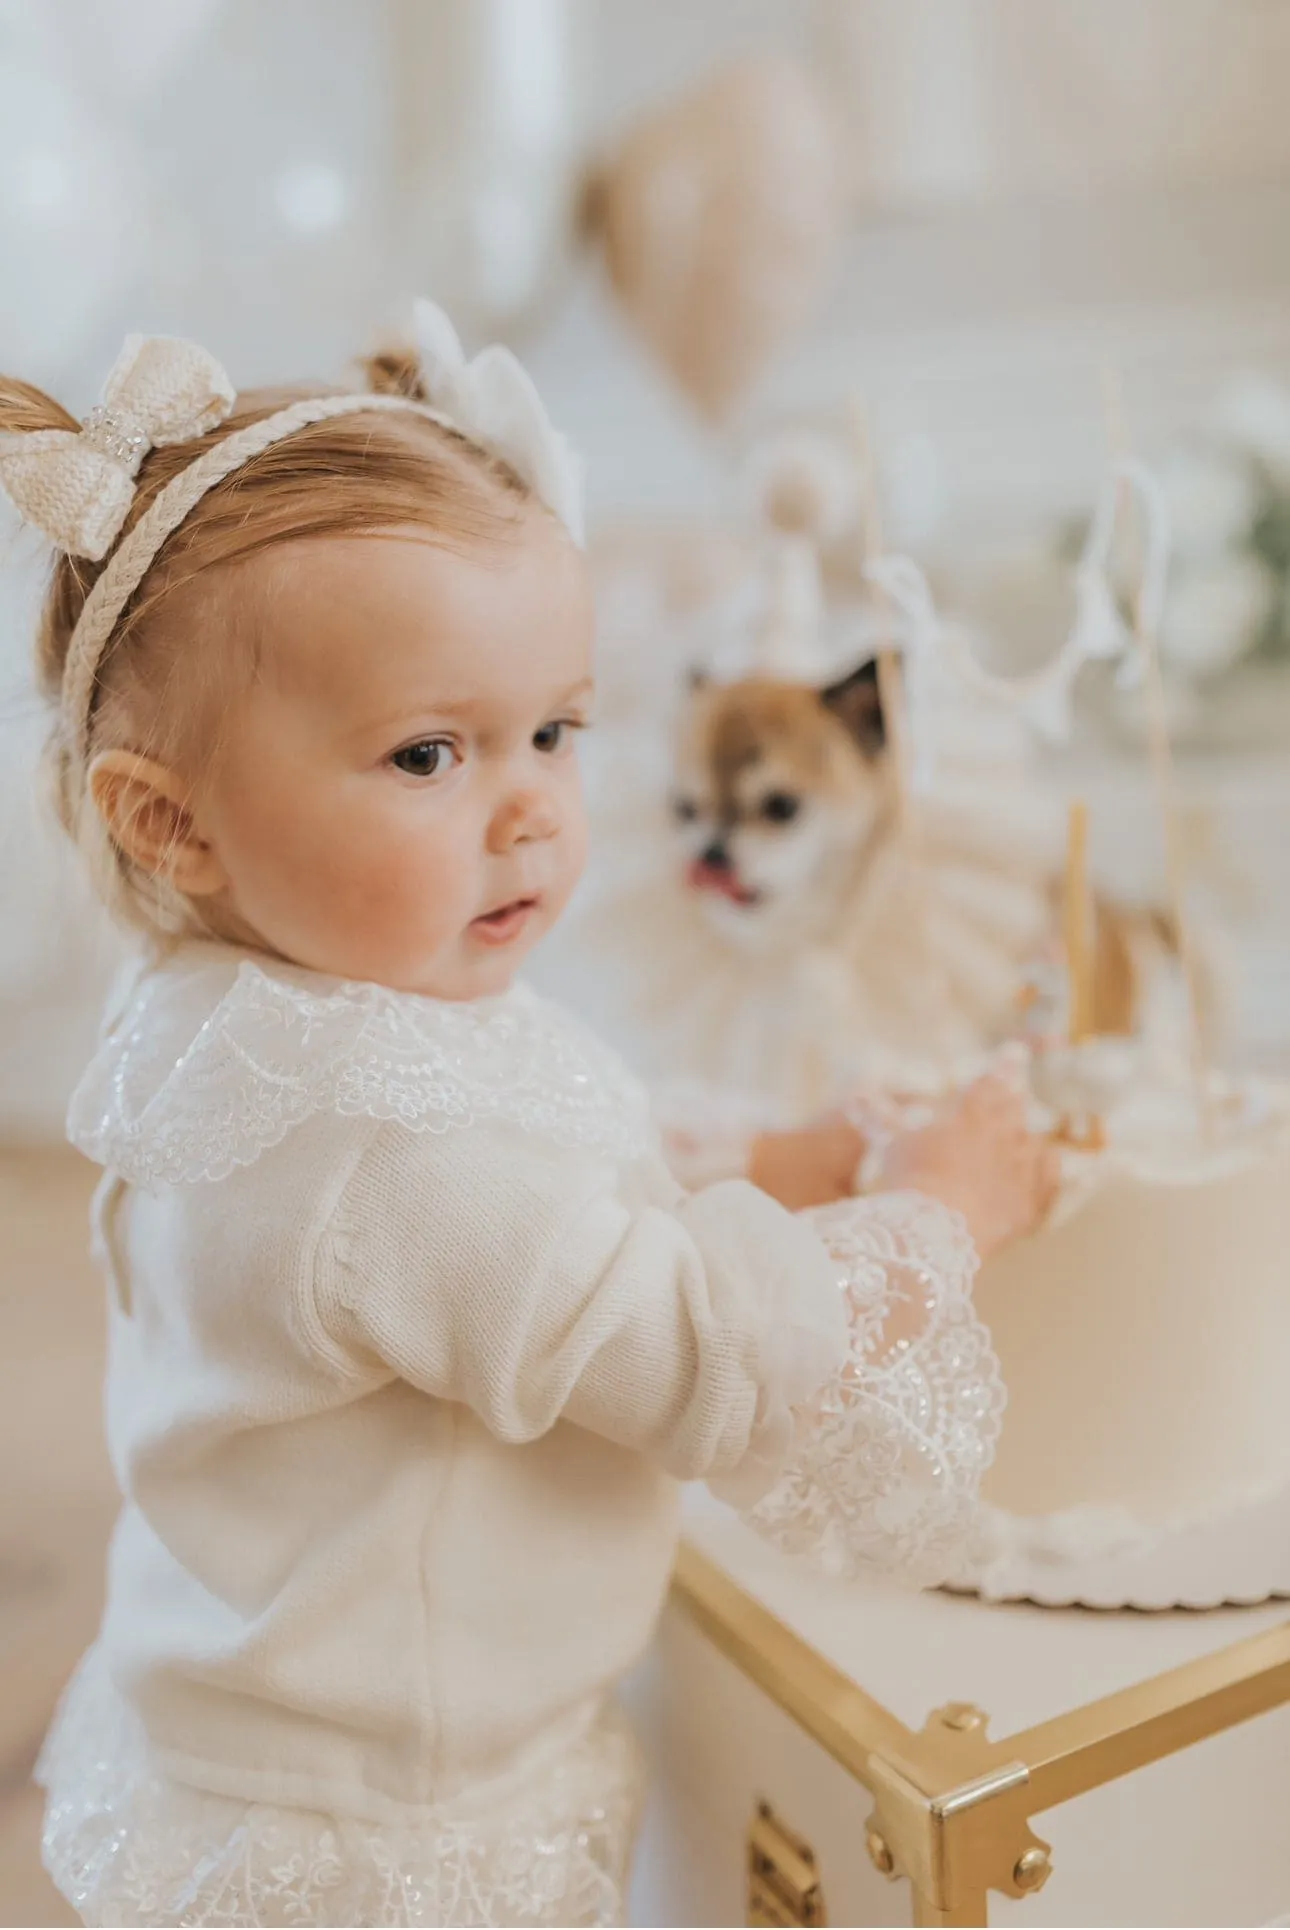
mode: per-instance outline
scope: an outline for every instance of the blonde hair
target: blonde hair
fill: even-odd
[[[414,414],[362,412],[311,423],[257,454],[205,494],[163,546],[117,620],[99,666],[87,734],[68,729],[60,704],[69,646],[88,595],[117,548],[169,482],[222,440],[303,397],[333,392],[320,387],[246,391],[220,425],[191,441],[151,449],[140,466],[134,502],[115,546],[98,562],[56,554],[36,636],[37,687],[56,711],[46,753],[56,814],[83,856],[100,897],[118,920],[157,939],[206,931],[205,920],[165,875],[145,871],[117,844],[89,794],[88,767],[105,748],[128,748],[166,761],[214,753],[217,714],[244,639],[226,635],[219,652],[194,651],[166,620],[180,593],[209,572],[226,569],[271,547],[310,537],[363,535],[400,526],[424,528],[449,545],[502,537],[533,497],[514,469],[451,428]],[[18,379],[0,378],[0,435],[79,429],[78,419],[42,391]],[[390,349],[363,364],[372,393],[426,400],[415,356]]]

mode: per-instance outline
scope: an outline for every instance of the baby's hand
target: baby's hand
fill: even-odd
[[[1038,1227],[1054,1200],[1059,1178],[1059,1163],[1053,1148],[1027,1130],[1023,1100],[1004,1080],[992,1075],[977,1080],[943,1117],[894,1141],[884,1161],[881,1185],[884,1190],[909,1188],[929,1195],[963,1214],[982,1260]]]
[[[848,1121],[837,1118],[793,1131],[761,1134],[753,1143],[748,1162],[748,1178],[790,1210],[797,1211],[833,1202],[854,1193],[857,1168],[867,1148],[863,1135]]]

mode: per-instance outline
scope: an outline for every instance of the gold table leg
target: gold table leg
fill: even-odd
[[[948,1930],[952,1926],[988,1926],[988,1900],[985,1890],[974,1896],[962,1898],[954,1909],[941,1910],[919,1890],[911,1886],[912,1900],[912,1922],[920,1930]]]

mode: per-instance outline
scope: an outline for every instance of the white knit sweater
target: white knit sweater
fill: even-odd
[[[800,1465],[763,1501],[794,1446],[794,1412],[847,1358],[849,1309],[872,1373],[889,1376],[878,1325],[904,1268],[921,1302],[944,1287],[944,1330],[972,1331],[963,1240],[941,1215],[930,1222],[946,1264],[903,1250],[900,1216],[870,1214],[867,1297],[839,1293],[839,1269],[815,1231],[739,1180],[685,1196],[659,1158],[640,1091],[609,1053],[527,992],[464,1008],[327,980],[215,946],[190,945],[138,978],[72,1105],[72,1137],[107,1169],[96,1220],[113,1299],[106,1418],[122,1498],[103,1630],[47,1756],[50,1866],[91,1920],[181,1921],[172,1880],[221,1855],[251,1813],[289,1829],[306,1813],[343,1819],[346,1877],[388,1854],[436,1893],[417,1910],[347,1899],[323,1915],[316,1868],[291,1894],[305,1921],[540,1921],[496,1881],[488,1829],[560,1837],[569,1883],[587,1885],[574,1846],[612,1803],[595,1789],[625,1757],[601,1718],[605,1695],[647,1643],[673,1558],[679,1480],[716,1479],[788,1539],[846,1540],[846,1524],[822,1520]],[[236,1904],[201,1899],[201,1922],[268,1921],[275,1837]],[[592,1861],[606,1886],[592,1903],[564,1888],[555,1921],[611,1920],[621,1843]],[[473,1855],[475,1901],[444,1899],[445,1817]],[[987,1353],[977,1353],[983,1465],[998,1404]],[[564,1775],[566,1814],[533,1820],[536,1793],[549,1805]],[[856,1550],[877,1532],[870,1475]],[[918,1539],[888,1535],[894,1560]],[[943,1469],[928,1488],[945,1514]]]

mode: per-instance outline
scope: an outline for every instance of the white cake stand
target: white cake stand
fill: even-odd
[[[1252,1605],[1278,1598],[1290,1598],[1290,1486],[1199,1524],[1148,1537],[1127,1548],[1075,1557],[1058,1557],[1043,1549],[1038,1533],[1028,1546],[1023,1524],[1013,1517],[1013,1547],[995,1556],[975,1575],[970,1569],[953,1585],[956,1592],[971,1592],[993,1601],[1027,1600],[1042,1606],[1148,1610],[1199,1609]]]

